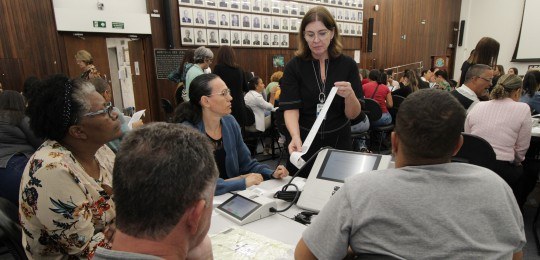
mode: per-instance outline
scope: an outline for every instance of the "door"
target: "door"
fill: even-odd
[[[104,78],[108,80],[110,77],[110,71],[108,59],[108,53],[106,41],[106,37],[101,35],[97,35],[85,34],[84,36],[78,37],[68,34],[63,34],[62,37],[64,41],[65,49],[65,56],[67,61],[68,75],[69,77],[74,78],[79,77],[83,71],[77,64],[74,55],[80,50],[85,50],[91,53],[93,59],[93,63]]]
[[[136,111],[146,109],[144,123],[153,121],[150,104],[150,99],[151,93],[149,92],[147,76],[146,71],[146,59],[144,53],[144,49],[142,40],[136,39],[128,42],[129,56],[131,71],[133,87],[133,91],[135,103]]]

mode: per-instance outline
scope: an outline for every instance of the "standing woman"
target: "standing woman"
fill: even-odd
[[[76,53],[75,57],[76,61],[79,66],[83,71],[83,73],[79,77],[86,80],[90,79],[95,78],[100,78],[101,76],[97,69],[93,64],[93,58],[91,54],[87,51],[85,50],[80,50]]]
[[[463,63],[461,70],[461,74],[459,86],[465,83],[465,76],[469,68],[476,64],[484,64],[492,67],[496,67],[500,46],[499,42],[492,38],[488,37],[484,37],[480,39],[475,48],[471,53],[471,55],[467,61]]]
[[[286,125],[291,137],[289,148],[290,153],[302,150],[302,144],[313,125],[320,110],[331,90],[335,86],[339,89],[310,149],[304,157],[304,161],[308,159],[321,147],[328,146],[344,150],[351,150],[352,146],[350,120],[355,118],[360,114],[361,110],[359,99],[363,97],[357,65],[353,59],[342,54],[342,47],[341,38],[334,19],[328,10],[320,5],[309,10],[302,20],[298,42],[298,48],[293,59],[287,63],[281,85],[280,108],[284,110],[284,116]]]
[[[517,198],[519,193],[517,189],[518,187],[518,181],[523,171],[521,164],[524,159],[530,144],[532,123],[530,109],[528,105],[517,101],[521,98],[522,87],[522,80],[516,75],[510,75],[508,74],[501,77],[492,92],[490,101],[480,102],[474,106],[468,114],[465,123],[464,132],[476,135],[485,139],[494,149],[496,156],[497,162],[493,169],[497,169],[497,173],[509,184]]]
[[[204,74],[204,70],[208,69],[212,61],[214,56],[213,52],[209,49],[203,46],[201,46],[194,51],[194,65],[186,72],[185,83],[185,95],[183,95],[184,101],[189,101],[189,90],[191,82],[193,79],[202,74]]]
[[[25,100],[21,94],[12,90],[6,90],[0,93],[0,187],[0,197],[6,198],[18,207],[18,196],[21,177],[25,166],[29,158],[41,144],[42,140],[36,137],[30,129],[28,117],[25,117]]]
[[[245,78],[245,74],[237,63],[235,52],[231,46],[221,46],[218,51],[217,56],[216,65],[214,68],[214,74],[218,75],[225,83],[229,88],[231,92],[231,96],[233,97],[232,104],[232,115],[237,121],[242,128],[245,127],[245,109],[244,92],[248,92],[247,81],[248,79]]]

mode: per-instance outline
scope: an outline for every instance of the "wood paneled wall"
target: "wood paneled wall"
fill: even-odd
[[[34,0],[0,0],[0,80],[3,84],[4,89],[22,90],[22,86],[25,78],[34,75],[40,77],[62,72],[58,43],[58,36],[56,30],[53,12],[52,1]]]
[[[373,37],[373,52],[363,52],[361,66],[365,68],[386,68],[421,61],[426,69],[431,67],[431,56],[438,55],[444,55],[453,56],[455,51],[457,33],[453,30],[459,21],[461,0],[364,0],[364,20],[366,24],[368,18],[374,18],[374,31],[377,35]],[[379,11],[374,10],[374,5],[379,5]],[[364,36],[368,30],[365,26]],[[453,48],[449,48],[449,44],[453,44]],[[448,68],[454,68],[451,64]],[[403,34],[406,38],[402,39]]]
[[[424,68],[431,68],[431,56],[438,55],[447,55],[452,57],[448,67],[453,68],[452,64],[457,34],[453,30],[459,20],[461,0],[364,0],[364,34],[363,38],[351,37],[343,37],[345,55],[353,56],[355,50],[361,50],[361,61],[359,68],[375,69],[392,67],[410,63],[422,61]],[[235,47],[239,64],[244,70],[252,72],[262,77],[267,83],[273,72],[283,68],[273,68],[272,63],[272,56],[276,54],[283,54],[286,62],[292,58],[296,49],[296,34],[290,33],[290,49],[280,49]],[[152,19],[152,41],[155,48],[165,48],[166,44],[164,19]],[[170,0],[175,48],[189,49],[195,47],[184,47],[180,45],[180,31],[178,5],[176,0]],[[159,80],[158,96],[172,100],[174,96],[175,86],[166,80]],[[373,52],[366,52],[367,30],[367,18],[374,18],[374,29]],[[149,0],[149,10],[158,9],[163,16],[162,0]],[[211,47],[212,52],[217,53],[218,48]],[[375,4],[379,4],[379,11],[374,10]],[[449,44],[453,44],[454,48],[449,48]],[[406,35],[405,40],[400,37]],[[421,24],[424,19],[426,24]]]
[[[344,37],[345,54],[353,56],[355,50],[362,50],[360,68],[385,68],[420,61],[424,62],[424,67],[431,67],[431,55],[447,55],[453,57],[455,49],[447,47],[456,43],[456,34],[453,29],[459,21],[461,0],[364,0],[364,38]],[[63,40],[56,30],[52,4],[52,0],[0,0],[0,80],[6,89],[22,90],[22,80],[31,75],[42,77],[56,73],[69,73],[69,62],[73,62],[72,56],[67,56]],[[163,1],[170,1],[174,48],[185,48],[180,45],[180,30],[177,0],[147,0],[148,13],[157,10],[161,17],[151,18],[152,37],[142,37],[148,78],[149,96],[152,118],[165,119],[159,104],[159,98],[174,100],[175,84],[167,80],[156,80],[153,49],[167,49]],[[268,81],[271,74],[279,68],[272,68],[271,57],[276,54],[283,54],[286,62],[294,55],[296,34],[290,34],[291,47],[287,49],[255,48],[235,48],[239,63],[244,70],[252,72]],[[365,51],[367,28],[367,19],[372,17],[375,21],[374,51],[369,53]],[[379,5],[379,12],[374,10],[375,3]],[[401,35],[406,35],[406,39],[401,39]],[[216,53],[218,48],[210,48]]]

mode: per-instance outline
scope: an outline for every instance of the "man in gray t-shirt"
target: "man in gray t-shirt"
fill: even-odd
[[[448,92],[426,89],[411,94],[401,105],[394,132],[391,139],[396,168],[360,174],[347,179],[342,187],[331,199],[304,233],[296,248],[295,259],[342,259],[348,254],[371,254],[388,256],[399,259],[509,259],[521,256],[521,251],[526,242],[522,216],[511,189],[498,175],[485,168],[461,163],[450,163],[451,156],[459,150],[463,142],[461,131],[465,118],[465,110]]]

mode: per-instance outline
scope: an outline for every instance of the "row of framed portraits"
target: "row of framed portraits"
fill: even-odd
[[[289,48],[289,33],[256,32],[232,30],[196,28],[187,27],[185,28],[181,28],[181,35],[182,33],[181,41],[183,46],[188,46],[192,45],[199,46],[233,46],[256,47],[281,48]]]
[[[185,26],[197,26],[206,27],[227,28],[249,30],[278,31],[297,32],[300,25],[301,19],[293,17],[272,16],[224,11],[197,9],[185,7],[179,7],[180,19],[180,25]],[[350,10],[347,10],[347,17],[352,13],[354,18],[353,20],[349,19],[344,21],[354,22],[363,20],[363,11],[348,12]]]
[[[292,15],[302,16],[301,12],[305,12],[314,6],[319,5],[330,7],[343,7],[349,9],[363,9],[363,0],[306,0],[292,1],[270,0],[178,0],[179,5],[194,6],[221,9],[225,9],[248,12],[273,14]]]

